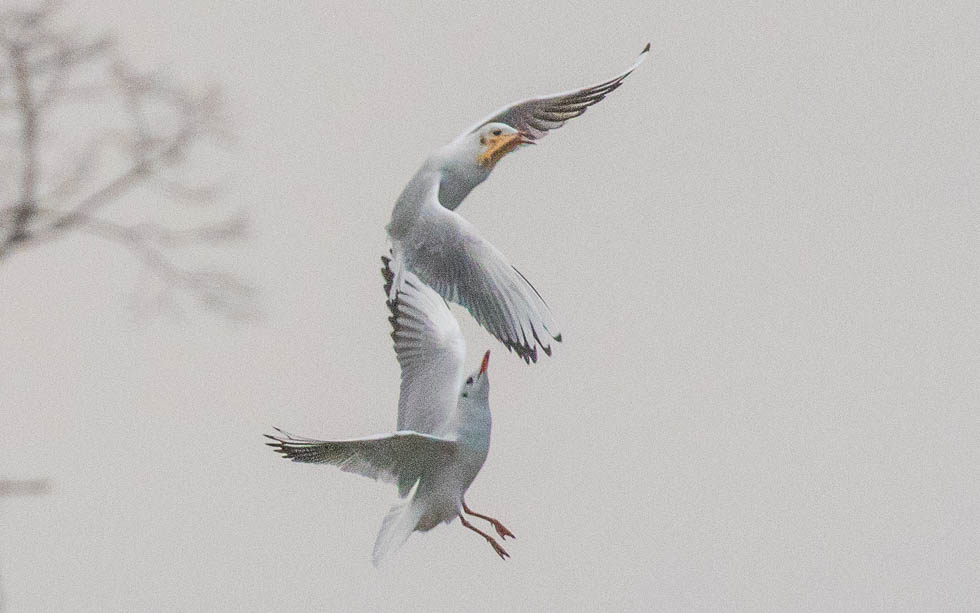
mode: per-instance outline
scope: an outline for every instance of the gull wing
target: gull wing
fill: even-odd
[[[458,426],[457,406],[462,383],[466,346],[461,330],[444,299],[409,271],[403,271],[401,285],[394,297],[386,301],[391,312],[392,335],[396,356],[401,368],[401,381],[397,425],[398,431],[409,430],[439,436],[454,435]],[[390,294],[393,277],[389,258],[382,257],[386,294]]]
[[[599,102],[608,94],[620,86],[625,79],[644,61],[650,49],[649,42],[633,64],[626,70],[612,79],[580,89],[522,100],[502,108],[469,129],[467,134],[489,123],[504,123],[528,135],[535,140],[542,138],[551,130],[562,127],[567,120],[580,116],[591,106]]]
[[[446,462],[455,451],[455,440],[409,431],[401,431],[390,434],[357,439],[325,441],[295,436],[276,428],[278,435],[263,435],[274,442],[267,443],[284,457],[295,462],[336,465],[343,471],[359,474],[377,480],[394,483],[409,482],[409,488],[430,468]]]
[[[412,241],[394,241],[397,265],[406,267],[446,300],[460,304],[470,312],[481,326],[528,363],[537,361],[537,346],[551,356],[551,340],[561,341],[560,331],[547,305],[539,293],[517,269],[509,264],[499,250],[479,235],[471,224],[456,213],[436,204],[419,216],[414,227]]]

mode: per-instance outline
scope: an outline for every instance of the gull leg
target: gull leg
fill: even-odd
[[[478,529],[468,522],[461,513],[459,517],[463,525],[467,528],[483,536],[501,558],[502,559],[506,560],[509,555],[497,542],[494,538]]]
[[[498,520],[486,515],[474,512],[466,505],[465,501],[463,501],[462,506],[464,511],[468,514],[484,519],[492,524],[500,537],[505,541],[508,536],[516,539],[516,536],[510,531]]]

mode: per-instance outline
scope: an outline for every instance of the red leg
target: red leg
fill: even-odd
[[[501,558],[502,559],[506,560],[509,555],[497,542],[494,538],[489,535],[476,528],[472,525],[460,514],[459,517],[463,525],[467,528],[483,536]]]
[[[483,519],[489,522],[493,525],[497,532],[504,541],[507,537],[515,538],[517,537],[498,520],[489,516],[474,512],[470,509],[469,509],[464,500],[462,504],[463,509],[466,513]]]

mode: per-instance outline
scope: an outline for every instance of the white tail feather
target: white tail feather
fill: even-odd
[[[375,543],[372,556],[372,561],[375,567],[379,567],[387,556],[400,548],[415,529],[422,514],[422,507],[415,498],[415,493],[418,487],[417,480],[408,497],[406,502],[394,504],[385,517]]]

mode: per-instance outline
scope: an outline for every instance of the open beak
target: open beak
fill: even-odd
[[[514,150],[522,144],[529,144],[533,141],[526,135],[520,132],[496,136],[492,136],[487,139],[485,150],[477,157],[477,161],[480,165],[491,168],[505,155]]]
[[[487,350],[483,358],[479,372],[481,376],[485,374],[487,370],[489,363],[490,354],[490,350]]]

